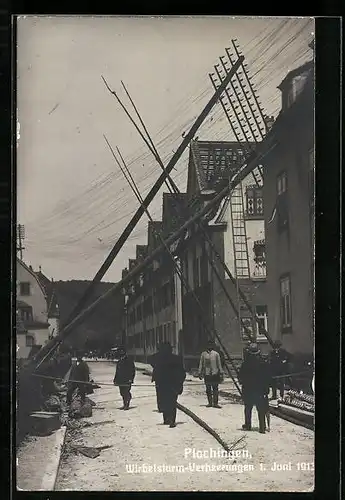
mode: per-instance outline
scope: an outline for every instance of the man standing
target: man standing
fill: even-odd
[[[118,349],[119,359],[116,366],[116,370],[113,382],[115,385],[119,386],[120,391],[123,401],[123,406],[120,408],[124,410],[129,410],[129,405],[132,398],[130,390],[135,377],[135,365],[133,361],[129,358],[126,351],[124,347]]]
[[[160,352],[155,361],[153,372],[153,379],[159,387],[160,395],[160,404],[163,415],[163,423],[170,426],[172,428],[176,427],[176,416],[178,395],[182,394],[183,390],[183,385],[186,375],[181,358],[178,356],[172,353],[171,343],[167,342],[161,345]]]
[[[71,382],[68,384],[68,388],[66,401],[69,406],[72,400],[72,395],[77,388],[81,397],[81,402],[84,403],[88,384],[90,375],[90,371],[87,363],[83,359],[82,355],[80,353],[77,357],[77,363],[72,365],[70,376]]]
[[[240,368],[238,376],[240,384],[242,385],[242,396],[244,404],[245,424],[241,427],[245,430],[251,430],[252,407],[255,405],[257,409],[259,421],[259,433],[265,433],[266,424],[265,423],[265,418],[267,410],[266,406],[265,397],[267,393],[269,385],[269,378],[267,364],[263,360],[260,354],[257,344],[254,343],[249,346],[248,352]]]
[[[159,362],[159,358],[161,353],[161,344],[158,344],[157,349],[157,353],[156,353],[149,358],[149,362],[153,368],[153,370],[151,382],[155,382],[156,393],[157,403],[157,408],[159,413],[162,413],[161,396],[161,389],[159,385],[155,379],[154,370],[155,364]]]
[[[288,372],[288,364],[290,359],[290,355],[286,350],[282,348],[282,343],[278,339],[274,344],[273,349],[270,354],[270,364],[272,376],[272,399],[277,399],[277,389],[279,389],[280,397],[283,398],[284,396],[285,382],[285,376]]]
[[[201,355],[199,366],[199,378],[204,380],[206,387],[206,393],[208,401],[207,407],[221,408],[218,404],[218,386],[220,382],[222,382],[224,377],[220,355],[216,350],[215,341],[210,340],[205,351]]]

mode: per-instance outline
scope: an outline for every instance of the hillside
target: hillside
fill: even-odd
[[[76,328],[66,342],[68,344],[76,348],[94,349],[99,348],[107,349],[115,345],[120,342],[122,329],[122,318],[124,303],[124,299],[122,294],[119,293],[115,296],[111,296],[98,306],[84,321],[81,325]],[[64,325],[68,317],[89,285],[91,281],[84,281],[73,280],[69,281],[54,281],[53,285],[60,313],[60,326]],[[108,291],[115,283],[110,283],[102,282],[97,285],[92,301]]]

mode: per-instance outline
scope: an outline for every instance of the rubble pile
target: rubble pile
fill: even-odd
[[[304,394],[303,392],[299,392],[292,390],[288,390],[284,397],[285,398],[281,398],[277,401],[288,406],[294,407],[305,411],[314,412],[315,409],[314,404],[314,396],[312,395]]]

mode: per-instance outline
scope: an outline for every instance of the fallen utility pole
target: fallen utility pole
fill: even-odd
[[[258,325],[260,325],[259,319],[239,285],[237,278],[235,278],[217,250],[213,242],[209,236],[201,221],[198,221],[197,226],[201,232],[226,273],[234,285],[238,287],[238,292],[241,298]],[[121,102],[122,107],[151,152],[163,171],[165,171],[165,167],[143,120],[137,108],[124,83],[121,81],[123,87],[147,136],[147,140],[144,136],[126,108]],[[247,333],[251,341],[255,341],[255,337],[252,337],[248,331],[221,277],[212,259],[211,255],[207,252],[207,258],[232,308]],[[167,174],[167,179],[166,184],[171,194],[172,193],[179,194],[181,193],[169,174]],[[265,329],[263,332],[271,346],[273,347],[273,341],[267,331]],[[175,213],[179,216],[178,210],[175,206]],[[229,357],[228,352],[224,353]],[[112,147],[108,144],[110,148]]]
[[[181,280],[187,292],[191,292],[193,297],[194,298],[199,309],[200,317],[209,333],[216,338],[227,356],[228,360],[232,365],[237,375],[237,370],[233,360],[229,355],[222,343],[221,339],[215,328],[210,327],[203,315],[204,311],[200,302],[194,291],[191,288],[183,275],[182,271],[171,252],[169,248],[165,243],[160,231],[155,231],[155,234],[164,246],[170,257],[174,268]],[[124,166],[122,167],[105,135],[104,137],[113,156],[125,178],[140,204],[143,204],[143,199],[137,186],[118,148],[116,148]],[[233,376],[228,366],[226,365],[229,375],[233,381],[235,386],[241,395],[242,394],[241,390],[236,380]],[[145,212],[151,222],[153,222],[152,216],[146,207]]]
[[[83,309],[86,305],[94,292],[96,286],[104,276],[141,218],[145,211],[144,208],[148,207],[166,180],[168,175],[173,169],[194,136],[212,109],[215,105],[237,71],[243,63],[244,57],[241,55],[233,66],[222,83],[215,92],[198,117],[170,160],[167,166],[155,183],[147,195],[142,206],[140,205],[138,209],[122,233],[90,284],[74,309],[73,309],[61,331],[63,331]],[[33,359],[34,362],[41,364],[54,350],[54,345],[58,346],[60,342],[57,336],[55,338],[55,344],[51,344],[49,349],[45,346],[39,351]],[[121,106],[121,102],[115,92],[111,90],[104,77],[102,76],[103,81],[109,91],[118,101]]]
[[[44,346],[41,349],[34,361],[42,358],[47,353],[57,344],[61,343],[75,327],[82,323],[102,302],[121,290],[125,284],[131,281],[142,273],[143,270],[164,250],[166,245],[169,246],[176,242],[185,231],[199,220],[205,215],[216,205],[240,182],[247,176],[258,162],[276,146],[276,142],[269,148],[267,144],[267,149],[261,145],[256,153],[252,156],[251,161],[243,165],[235,175],[232,181],[227,184],[220,192],[201,209],[189,219],[175,232],[165,240],[165,244],[158,247],[136,267],[132,270],[120,281],[99,297],[81,312],[67,325],[61,329],[58,335]],[[261,153],[259,149],[263,150]]]
[[[148,207],[166,180],[168,175],[173,169],[185,150],[208,115],[217,102],[236,72],[241,66],[245,58],[241,55],[233,66],[222,83],[215,92],[198,117],[176,151],[173,155],[165,169],[147,195],[144,201],[144,206],[140,206],[128,224],[110,252],[108,256],[93,279],[89,287],[81,298],[79,302],[70,315],[67,324],[82,310],[95,289],[95,285],[99,283],[120,251],[137,224],[144,213],[144,208]],[[102,75],[103,81],[111,94],[118,100],[116,92],[112,91]]]
[[[147,138],[146,138],[135,122],[128,111],[122,103],[120,104],[125,111],[130,120],[134,125],[139,134],[155,158],[162,170],[165,171],[165,167],[143,120],[134,102],[123,82],[121,82],[130,101],[143,128],[146,134]],[[210,265],[218,280],[220,285],[236,315],[237,315],[244,329],[247,330],[243,320],[241,318],[239,312],[236,308],[230,295],[214,263],[211,255],[206,251],[207,258]],[[168,173],[166,184],[170,193],[173,194],[180,194],[180,191]],[[200,221],[197,225],[209,243],[210,247],[215,250],[213,243],[208,236]],[[179,217],[182,215],[176,206],[174,210],[177,216]],[[251,333],[247,331],[249,337],[252,342],[255,339],[249,334]],[[226,356],[230,358],[229,354],[225,351]],[[113,152],[107,140],[108,145],[113,153]],[[226,264],[221,259],[222,264]],[[221,257],[217,254],[219,259]]]

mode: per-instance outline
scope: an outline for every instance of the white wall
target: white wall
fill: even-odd
[[[49,326],[49,332],[50,336],[52,333],[54,337],[58,334],[58,319],[56,318],[48,318]]]
[[[250,273],[251,277],[253,277],[255,270],[255,263],[254,259],[255,255],[253,249],[254,241],[261,240],[265,239],[264,220],[247,220],[246,223],[247,242],[249,259]]]
[[[250,273],[251,277],[253,276],[255,269],[255,263],[254,259],[255,255],[253,251],[253,244],[255,240],[265,239],[264,223],[264,219],[260,220],[246,220],[246,227],[247,245],[249,261]],[[234,276],[236,275],[234,257],[234,251],[232,229],[230,201],[224,215],[224,221],[228,224],[224,236],[224,259],[229,269]],[[245,186],[248,185],[253,184],[253,179],[251,176],[247,176],[243,182],[242,185],[244,196],[244,212],[245,210]]]
[[[33,315],[33,320],[45,323],[48,321],[47,316],[47,305],[46,298],[42,289],[33,275],[17,260],[17,300],[21,300],[25,302],[32,307]],[[26,282],[30,283],[30,295],[20,295],[20,282]]]
[[[20,347],[17,350],[16,354],[16,358],[19,359],[23,358],[27,359],[30,352],[31,348],[26,346],[26,334],[24,333],[22,334],[17,334],[17,348]]]
[[[49,338],[49,328],[43,329],[39,329],[31,328],[33,329],[28,329],[28,335],[32,335],[34,337],[35,341],[35,345],[43,345],[48,342]]]

